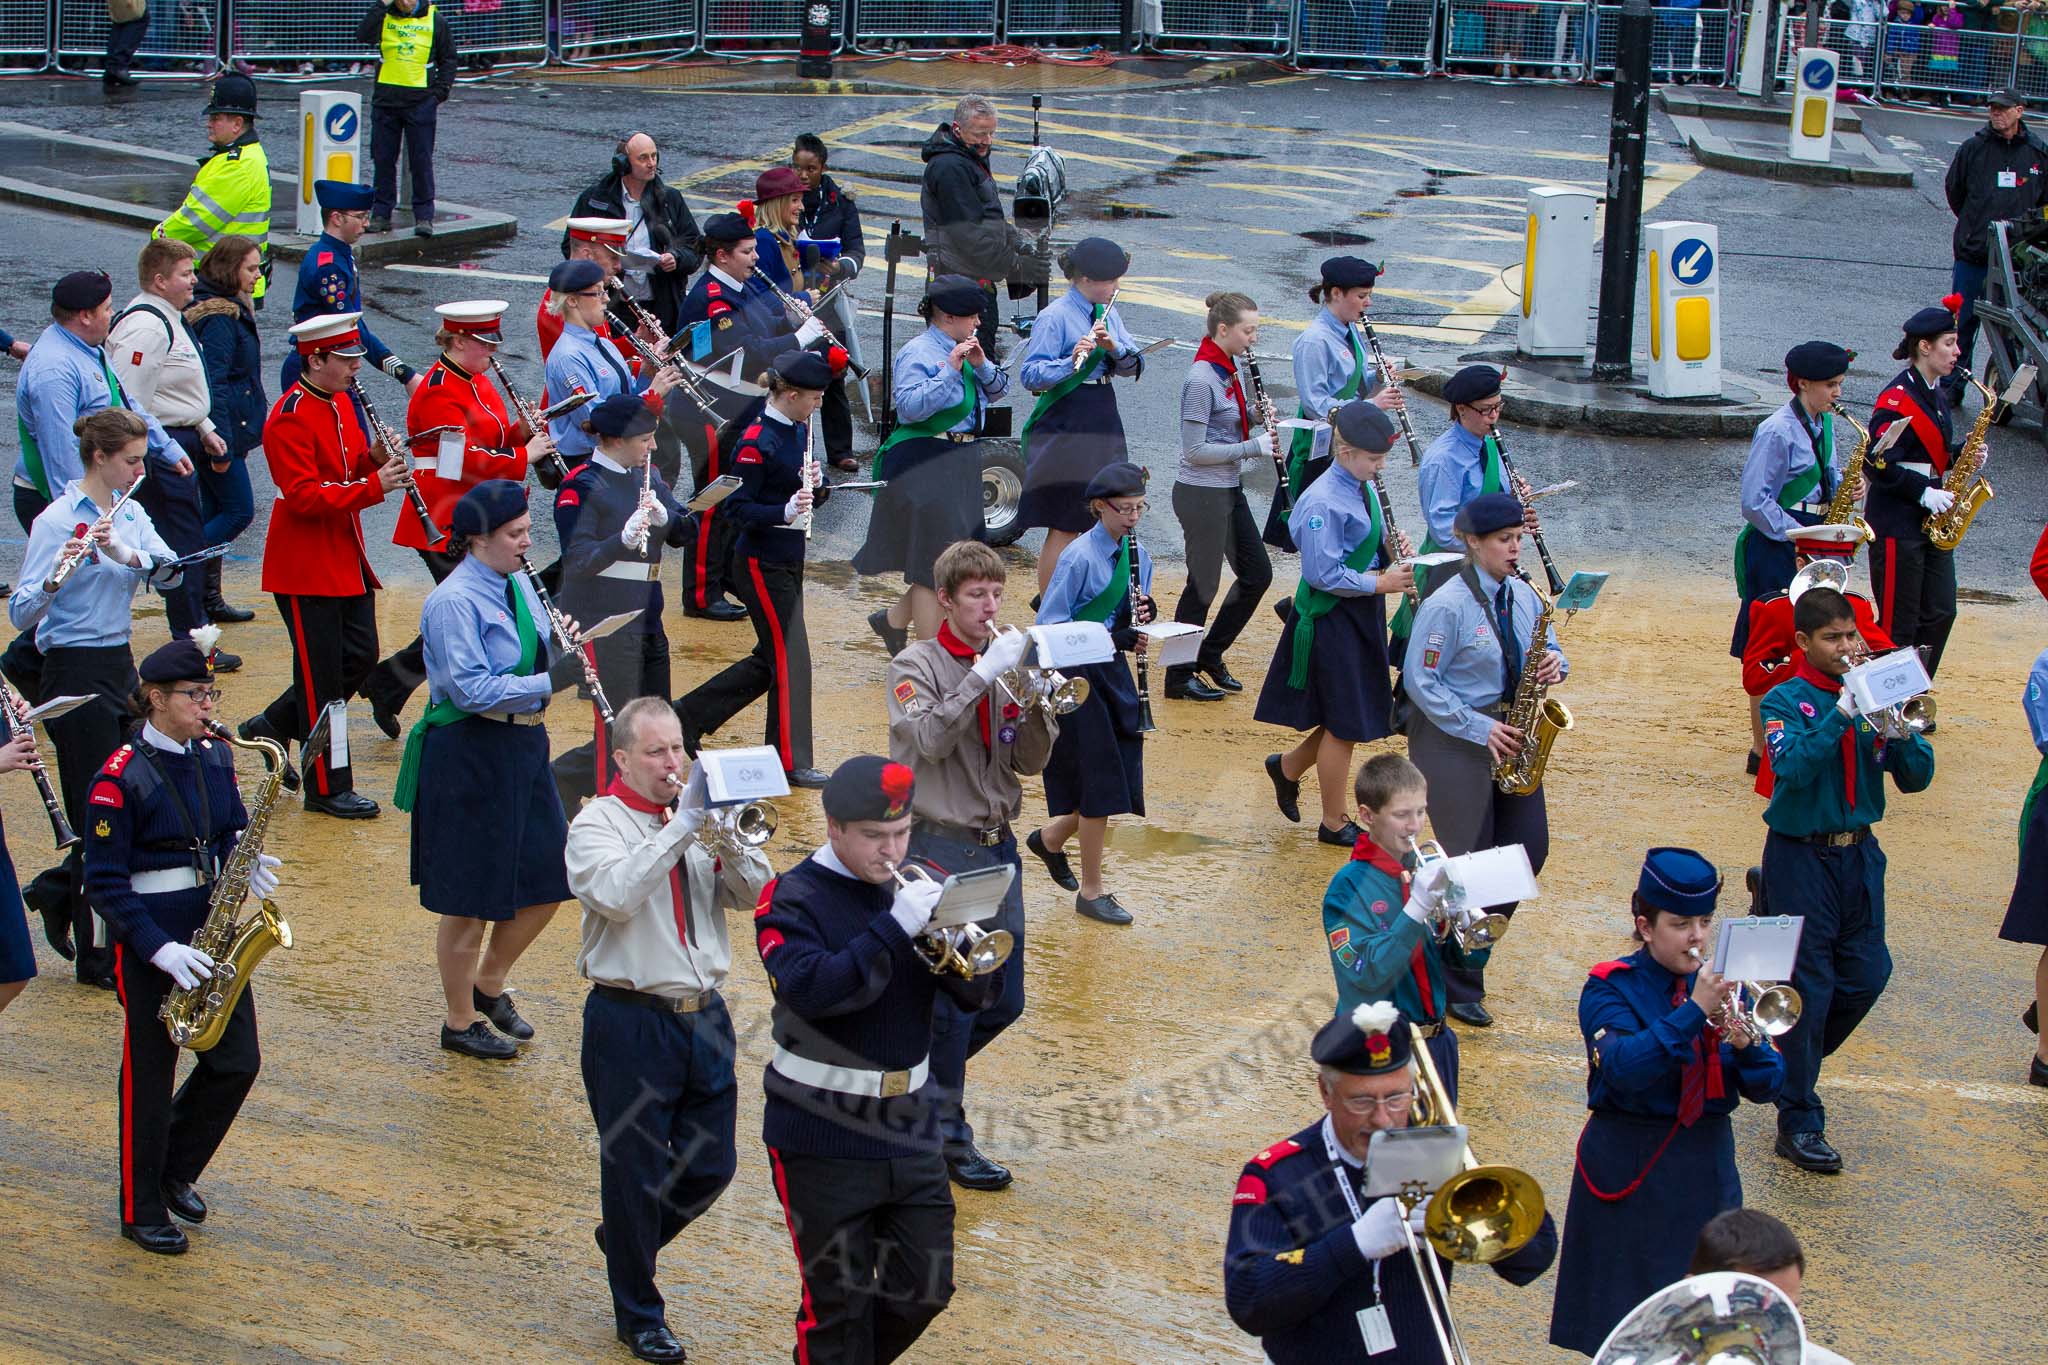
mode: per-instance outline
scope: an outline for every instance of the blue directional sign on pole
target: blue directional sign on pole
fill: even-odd
[[[333,142],[342,143],[352,140],[357,129],[358,117],[355,109],[346,105],[336,105],[329,110],[325,125],[326,136]]]
[[[1810,90],[1823,91],[1834,82],[1836,71],[1835,63],[1822,57],[1806,61],[1801,70],[1801,80]]]
[[[1712,247],[1700,238],[1690,237],[1682,241],[1671,257],[1673,276],[1680,285],[1697,286],[1703,284],[1713,273],[1714,257]]]

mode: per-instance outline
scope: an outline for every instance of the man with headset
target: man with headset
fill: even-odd
[[[630,225],[622,261],[621,280],[629,295],[653,313],[671,335],[676,331],[681,303],[700,260],[700,232],[681,192],[668,186],[659,176],[659,149],[653,137],[636,131],[617,143],[609,172],[580,194],[571,216],[621,219]],[[565,234],[562,253],[570,254]]]

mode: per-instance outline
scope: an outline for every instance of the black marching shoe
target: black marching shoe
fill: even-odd
[[[243,662],[242,657],[220,648],[216,647],[211,656],[212,671],[217,674],[237,672],[241,669]]]
[[[1747,775],[1756,776],[1760,773],[1761,757],[1759,753],[1753,750],[1747,754],[1745,769]]]
[[[807,789],[823,789],[829,780],[829,774],[815,767],[806,767],[787,772],[787,781],[792,788]]]
[[[1291,822],[1300,823],[1301,818],[1299,809],[1300,781],[1286,778],[1281,765],[1281,754],[1276,753],[1267,755],[1264,761],[1265,769],[1274,786],[1277,806],[1284,817]]]
[[[1238,693],[1244,691],[1244,684],[1230,673],[1226,665],[1219,661],[1212,664],[1202,664],[1197,666],[1198,672],[1206,675],[1209,682],[1226,693]]]
[[[255,611],[234,606],[226,601],[223,592],[223,570],[221,561],[216,559],[208,562],[206,570],[206,583],[203,605],[209,619],[216,624],[251,622],[255,617]]]
[[[472,986],[473,1007],[489,1021],[500,1033],[519,1041],[532,1040],[535,1032],[532,1026],[519,1015],[511,998],[512,993],[509,989],[496,996],[490,996]]]
[[[872,631],[880,638],[888,654],[892,659],[907,646],[907,631],[896,627],[889,623],[886,609],[869,614],[867,621]]]
[[[746,612],[743,606],[722,596],[704,608],[685,607],[684,613],[685,617],[729,623],[746,619]]]
[[[1167,699],[1201,702],[1211,702],[1224,700],[1227,693],[1209,683],[1191,669],[1185,672],[1177,671],[1168,677],[1164,691]]]
[[[22,886],[21,892],[25,905],[42,916],[46,941],[63,960],[73,961],[77,958],[72,936],[68,889],[69,879],[60,868],[40,874]]]
[[[1764,912],[1764,902],[1760,866],[1750,866],[1745,871],[1744,878],[1745,888],[1750,898],[1748,914],[1752,916],[1761,916]]]
[[[2022,1024],[2032,1033],[2039,1035],[2038,1002],[2030,1003],[2021,1017]]]
[[[1063,889],[1079,892],[1079,882],[1072,870],[1070,860],[1064,852],[1051,850],[1044,843],[1041,832],[1035,830],[1027,835],[1026,847],[1043,862],[1049,875]]]
[[[1449,1017],[1477,1028],[1491,1027],[1495,1020],[1480,1002],[1455,1002],[1449,1005],[1446,1012]]]
[[[1804,1170],[1825,1174],[1839,1173],[1843,1166],[1842,1158],[1819,1131],[1781,1133],[1776,1137],[1774,1149],[1777,1154]]]
[[[1363,832],[1354,820],[1347,819],[1340,828],[1334,831],[1318,822],[1317,837],[1319,842],[1352,850]]]
[[[138,1225],[124,1222],[121,1228],[122,1235],[146,1251],[164,1255],[178,1255],[188,1251],[189,1243],[184,1232],[173,1224]]]
[[[2044,1063],[2037,1054],[2031,1061],[2029,1073],[2029,1085],[2048,1087],[2048,1063]]]
[[[660,1326],[632,1331],[619,1327],[617,1334],[620,1341],[627,1345],[633,1356],[640,1360],[654,1362],[681,1362],[686,1360],[686,1350],[665,1324]]]
[[[379,816],[380,808],[375,801],[352,790],[324,796],[309,792],[304,799],[304,809],[310,813],[320,813],[343,819],[373,819]]]
[[[515,1043],[492,1032],[481,1019],[459,1032],[443,1024],[440,1033],[440,1045],[443,1049],[486,1060],[506,1060],[518,1057],[518,1048]]]
[[[1076,910],[1079,914],[1106,924],[1124,926],[1132,924],[1135,920],[1130,911],[1121,905],[1114,893],[1105,892],[1102,896],[1090,897],[1076,893]]]
[[[207,1215],[207,1205],[189,1182],[166,1179],[160,1183],[160,1194],[167,1209],[179,1219],[187,1223],[198,1224],[204,1222]]]
[[[971,1142],[963,1149],[946,1151],[945,1159],[951,1183],[970,1189],[982,1191],[997,1191],[1008,1187],[1013,1181],[1012,1173],[1008,1168],[979,1152]]]

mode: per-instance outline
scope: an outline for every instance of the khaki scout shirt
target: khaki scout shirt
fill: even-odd
[[[891,758],[912,768],[917,778],[913,806],[916,818],[974,829],[989,828],[1018,818],[1022,797],[1020,776],[1041,772],[1050,757],[1057,726],[1042,707],[1032,706],[1006,720],[1007,697],[1001,688],[985,684],[972,672],[972,659],[955,658],[938,640],[919,640],[894,657],[887,676]],[[981,743],[977,704],[986,693],[990,702],[990,743]],[[1005,743],[1001,732],[1014,726],[1014,738]]]

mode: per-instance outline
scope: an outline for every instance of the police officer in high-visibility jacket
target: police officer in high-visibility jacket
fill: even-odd
[[[254,238],[261,248],[263,275],[252,292],[260,307],[270,275],[269,227],[272,198],[267,156],[255,132],[256,90],[251,78],[232,72],[216,80],[205,113],[212,150],[200,160],[200,168],[182,204],[153,229],[152,236],[177,238],[204,252],[224,236],[237,234]]]
[[[430,237],[434,234],[435,186],[432,161],[439,106],[451,96],[458,69],[452,31],[430,0],[372,0],[356,34],[358,41],[378,46],[380,61],[371,104],[371,152],[375,193],[368,229],[373,233],[388,232],[397,197],[397,170],[401,139],[408,157],[415,236]]]

